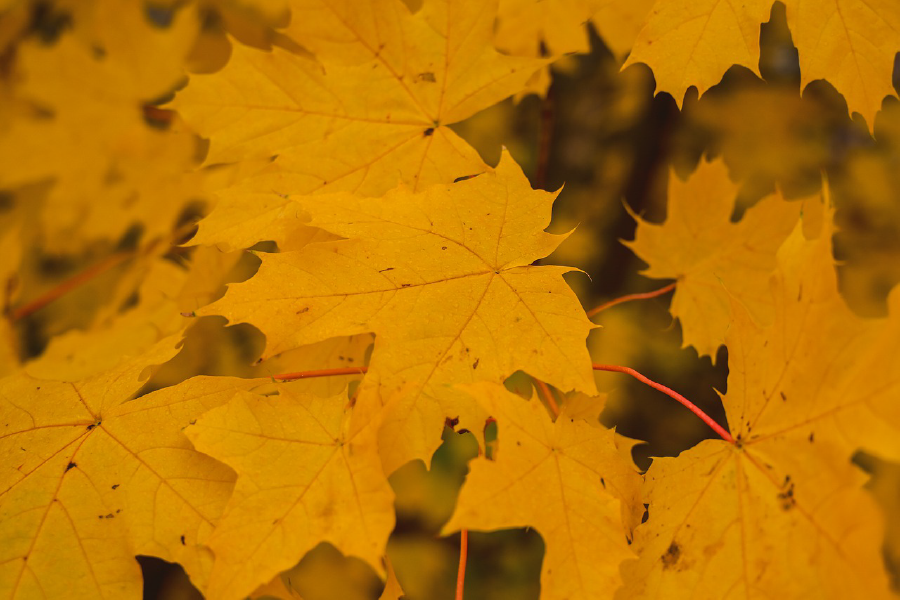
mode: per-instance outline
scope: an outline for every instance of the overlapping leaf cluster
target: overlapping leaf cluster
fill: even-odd
[[[669,219],[661,226],[640,221],[631,249],[650,265],[646,276],[677,281],[671,312],[701,356],[726,345],[730,372],[724,405],[732,440],[708,440],[639,474],[629,455],[634,442],[602,426],[586,338],[593,327],[558,266],[537,265],[566,238],[546,232],[556,194],[533,189],[508,152],[491,168],[450,126],[508,97],[544,86],[553,57],[584,49],[583,23],[591,18],[616,51],[651,65],[663,91],[710,86],[730,64],[754,65],[758,24],[772,3],[631,3],[561,0],[539,3],[426,0],[415,10],[400,0],[249,2],[212,1],[173,8],[97,0],[42,8],[50,43],[31,35],[25,16],[39,14],[28,2],[1,4],[9,75],[4,74],[0,185],[16,191],[0,228],[5,296],[0,392],[0,597],[134,598],[141,594],[140,553],[179,563],[207,598],[292,595],[278,577],[322,541],[363,560],[388,579],[383,598],[403,593],[384,556],[395,516],[389,476],[410,460],[430,461],[446,424],[480,434],[492,420],[500,433],[490,455],[475,459],[444,534],[466,529],[534,528],[545,541],[540,593],[547,598],[889,597],[880,549],[884,528],[851,457],[861,448],[888,460],[900,460],[900,306],[894,293],[886,319],[862,320],[849,311],[838,292],[831,243],[833,214],[826,181],[817,196],[789,203],[776,193],[731,223],[736,188],[721,162],[703,163],[687,183],[671,178]],[[814,11],[789,4],[805,81],[826,76],[869,122],[890,88],[885,60],[900,48],[898,8]],[[39,291],[38,269],[27,257],[38,248],[115,260],[114,274],[77,312],[58,315],[59,334],[36,359],[18,365],[15,307]],[[158,365],[174,362],[206,316],[252,325],[266,337],[261,362],[237,377],[211,376],[143,384]],[[559,396],[522,398],[502,385],[517,370],[560,391]],[[271,374],[341,368],[342,377],[278,383]],[[207,212],[187,246],[193,214]],[[846,57],[835,72],[824,69],[837,53]],[[885,42],[859,44],[861,32]],[[727,38],[729,53],[709,50]]]

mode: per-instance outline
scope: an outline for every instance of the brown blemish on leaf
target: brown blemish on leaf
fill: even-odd
[[[680,547],[677,542],[673,541],[665,553],[660,557],[663,565],[663,569],[666,570],[673,568],[680,558]]]
[[[789,475],[786,475],[782,491],[777,496],[781,504],[783,510],[788,511],[796,505],[796,501],[794,497],[794,485]]]

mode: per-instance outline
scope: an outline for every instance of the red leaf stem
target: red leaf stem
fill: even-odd
[[[273,375],[272,378],[276,380],[284,381],[323,377],[347,375],[364,374],[368,371],[368,367],[362,366],[360,367],[353,367],[326,369],[297,372]]]
[[[10,319],[14,321],[30,315],[72,290],[134,256],[134,252],[120,252],[111,255],[99,262],[69,278],[32,301],[11,311],[9,315]]]
[[[686,407],[703,420],[708,425],[724,440],[734,445],[735,441],[730,434],[730,433],[721,426],[702,410],[682,395],[663,385],[651,380],[642,374],[629,367],[614,365],[593,364],[593,370],[618,372],[628,374],[649,386],[668,395]]]
[[[674,282],[654,291],[648,292],[631,294],[611,300],[594,308],[586,313],[587,317],[589,318],[609,308],[618,304],[634,300],[647,299],[662,295],[674,289],[677,282]]]
[[[465,576],[467,557],[468,533],[467,529],[461,529],[460,548],[460,554],[456,589],[455,600],[463,600]]]

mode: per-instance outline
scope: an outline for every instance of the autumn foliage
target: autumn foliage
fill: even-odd
[[[893,1],[483,0],[0,0],[0,293],[0,599],[152,597],[152,565],[184,573],[178,593],[212,598],[586,598],[889,598],[896,592],[900,553],[900,189],[900,107],[892,78],[900,79],[900,5]],[[527,545],[516,579],[491,579],[491,555]],[[593,90],[591,67],[612,92]],[[647,394],[671,407],[647,409]],[[421,546],[403,541],[415,529]]]

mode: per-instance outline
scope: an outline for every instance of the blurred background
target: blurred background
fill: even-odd
[[[824,173],[832,188],[838,231],[834,240],[841,292],[852,309],[864,318],[885,316],[887,292],[900,280],[900,101],[887,99],[873,126],[850,116],[842,96],[827,82],[816,81],[801,90],[798,56],[786,24],[784,6],[776,2],[761,30],[760,77],[737,66],[700,98],[690,89],[681,110],[668,94],[654,95],[654,76],[644,64],[621,69],[623,58],[588,24],[590,52],[563,57],[553,65],[547,97],[531,95],[502,102],[452,127],[495,166],[505,145],[536,187],[561,191],[554,208],[552,232],[574,232],[545,263],[578,267],[566,277],[587,310],[622,295],[654,290],[670,282],[642,277],[645,266],[621,241],[633,239],[636,223],[624,206],[652,223],[665,221],[669,178],[687,178],[700,161],[722,158],[739,186],[733,219],[777,188],[789,200],[818,192]],[[0,373],[37,356],[62,356],[84,342],[78,332],[120,319],[157,295],[186,305],[221,295],[224,283],[250,278],[260,261],[244,252],[204,258],[194,250],[154,243],[161,233],[140,225],[123,227],[74,245],[59,228],[57,235],[31,235],[23,224],[38,221],[37,207],[54,202],[59,178],[85,179],[85,170],[68,168],[55,179],[37,170],[25,176],[0,167],[0,239],[5,287]],[[453,598],[460,536],[439,537],[478,445],[473,434],[447,430],[430,468],[411,462],[392,475],[398,519],[387,553],[408,598],[439,600]],[[726,392],[727,352],[721,347],[713,360],[682,346],[680,327],[667,311],[671,293],[653,299],[619,305],[597,315],[589,346],[594,361],[629,366],[682,393],[723,424],[724,413],[716,391]],[[112,3],[24,2],[0,0],[0,135],[16,140],[16,124],[25,117],[46,126],[65,117],[64,105],[77,93],[62,80],[46,86],[47,103],[34,102],[34,81],[21,76],[25,45],[52,48],[72,33],[113,41],[99,50],[127,52],[128,42],[106,37],[103,10],[112,10]],[[635,462],[644,470],[653,456],[672,456],[715,434],[678,403],[622,374],[597,373],[597,384],[609,397],[601,421],[626,436],[646,441],[634,449]],[[185,64],[190,72],[212,72],[227,60],[229,43],[269,46],[284,23],[281,14],[249,16],[240,3],[206,0],[202,2],[131,2],[149,37],[172,32],[177,14],[197,9],[199,26]],[[470,533],[466,599],[537,599],[544,542],[536,531]],[[183,353],[155,374],[147,389],[162,387],[196,374],[251,376],[265,340],[248,325],[226,326],[223,318],[204,317],[189,329]],[[163,85],[157,98],[150,87],[134,93],[145,100],[133,125],[141,143],[123,144],[135,165],[154,164],[155,181],[201,163],[205,144],[184,131],[175,115],[157,108],[172,96]],[[384,585],[371,568],[323,543],[283,576],[288,588],[306,600],[378,598]],[[889,527],[884,552],[897,586],[900,581],[900,467],[860,453],[856,462],[874,475],[870,488],[884,508]],[[179,567],[141,556],[146,598],[199,598]],[[164,234],[189,239],[193,223],[208,210],[201,187],[180,182]],[[18,317],[15,309],[100,263],[104,270],[40,309]],[[47,161],[58,160],[51,154],[56,132],[49,126],[41,143],[0,150],[0,165],[14,152],[39,152]],[[205,287],[192,278],[188,265],[202,261],[220,277]],[[96,112],[70,116],[89,132],[110,115],[100,106]],[[96,185],[105,194],[115,187],[120,173],[106,165]],[[159,56],[135,58],[136,70],[167,60],[163,50]],[[181,268],[147,279],[160,260]],[[894,67],[894,88],[900,92],[900,59]],[[523,395],[532,393],[526,380],[513,381]],[[120,92],[127,93],[128,76],[122,75]],[[23,100],[22,86],[30,86],[31,100]],[[92,86],[88,72],[80,84]],[[165,142],[150,137],[166,133]]]

